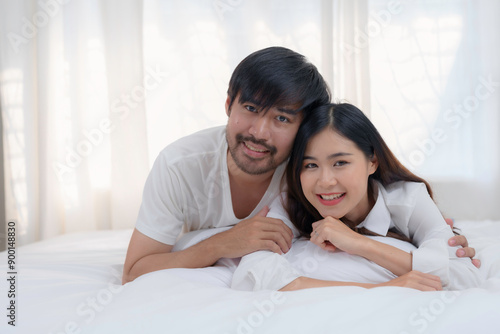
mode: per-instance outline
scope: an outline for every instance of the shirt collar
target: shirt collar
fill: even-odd
[[[358,228],[363,227],[373,232],[386,237],[391,224],[391,216],[389,211],[386,205],[381,189],[382,185],[377,182],[376,184],[377,198],[375,204],[367,216],[364,221],[357,225]]]

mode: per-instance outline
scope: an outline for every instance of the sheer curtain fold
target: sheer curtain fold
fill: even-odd
[[[35,109],[37,98],[36,66],[37,58],[36,45],[29,42],[29,37],[35,32],[27,29],[24,35],[17,33],[22,30],[23,25],[19,18],[31,15],[36,11],[35,1],[27,1],[14,3],[3,1],[0,22],[0,42],[2,46],[0,50],[0,90],[2,107],[4,150],[5,193],[5,204],[6,212],[2,212],[6,219],[16,221],[19,245],[39,239],[39,230],[38,226],[39,218],[39,199],[35,192],[38,188],[38,158],[36,141],[38,114],[26,111]]]
[[[108,228],[129,228],[135,224],[136,215],[141,201],[144,182],[149,170],[146,116],[145,102],[149,92],[158,84],[156,76],[160,70],[152,64],[145,64],[143,56],[143,2],[134,0],[124,1],[113,0],[103,3],[102,19],[104,34],[104,38],[106,73],[110,111],[110,135],[111,159],[109,173],[110,182],[108,188],[109,200],[103,203],[109,203],[110,216]]]
[[[369,39],[369,0],[355,0],[349,1],[333,0],[333,40],[329,43],[333,43],[334,85],[332,91],[334,99],[348,102],[357,106],[369,116],[370,112],[371,98],[370,94]]]
[[[65,233],[88,230],[116,228],[129,228],[134,225],[142,193],[143,184],[149,169],[147,146],[145,104],[145,76],[142,52],[142,1],[74,1],[65,3],[28,1],[20,2],[5,2],[1,4],[2,37],[2,52],[0,61],[2,108],[4,122],[6,189],[6,218],[18,220],[20,245]]]

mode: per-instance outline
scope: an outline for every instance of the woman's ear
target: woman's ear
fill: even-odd
[[[371,158],[369,160],[369,167],[368,165],[369,171],[369,175],[372,175],[377,170],[378,166],[378,160],[376,155],[374,153]]]

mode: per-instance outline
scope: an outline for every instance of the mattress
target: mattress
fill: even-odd
[[[485,280],[479,287],[460,291],[423,292],[407,288],[385,287],[370,289],[355,287],[329,287],[286,292],[272,291],[238,291],[230,288],[232,271],[238,260],[228,259],[212,267],[197,269],[168,269],[146,274],[125,285],[121,285],[122,268],[132,230],[103,231],[69,234],[17,248],[15,254],[15,274],[10,274],[8,251],[0,253],[0,267],[6,278],[1,281],[3,319],[0,325],[0,333],[122,333],[397,333],[498,333],[498,320],[500,316],[500,221],[460,221],[455,223],[468,238],[482,264],[480,270]]]

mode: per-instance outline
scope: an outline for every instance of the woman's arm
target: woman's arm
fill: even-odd
[[[357,249],[356,254],[374,262],[383,267],[389,270],[397,276],[401,276],[411,271],[412,269],[412,254],[406,252],[398,248],[375,240],[362,235],[363,243]]]
[[[422,291],[438,291],[442,289],[440,278],[436,276],[415,271],[411,271],[403,275],[387,282],[376,284],[349,282],[330,281],[314,279],[306,277],[299,277],[281,289],[279,291],[291,291],[309,288],[337,286],[356,286],[366,288],[370,288],[386,286],[392,286],[412,288]]]
[[[413,269],[432,274],[441,277],[444,287],[448,289],[464,289],[478,286],[482,280],[479,270],[475,267],[469,258],[461,258],[456,255],[457,250],[462,248],[458,246],[454,247],[449,246],[448,241],[453,235],[452,231],[446,223],[441,213],[434,202],[428,194],[423,184],[410,184],[405,185],[409,194],[415,198],[414,208],[410,216],[406,219],[394,219],[395,224],[399,229],[408,231],[408,236],[412,238],[414,245],[419,248],[412,252],[412,265]],[[407,226],[400,226],[403,222]]]
[[[393,273],[398,276],[404,275],[412,270],[412,255],[396,247],[371,239],[352,230],[339,220],[331,217],[327,217],[322,220],[314,223],[310,241],[327,250],[331,250],[338,248],[350,254],[361,256],[389,270]]]
[[[422,273],[417,271],[411,271],[386,282],[376,284],[315,279],[303,276],[296,270],[291,265],[289,261],[285,256],[267,251],[259,251],[247,255],[243,257],[233,275],[232,288],[240,290],[260,290],[267,289],[272,290],[289,291],[320,287],[343,286],[356,286],[366,288],[370,288],[386,286],[393,286],[413,288],[422,291],[438,291],[442,289],[440,278],[434,275]]]
[[[424,291],[441,289],[441,283],[436,276],[411,271],[411,255],[397,248],[376,241],[356,233],[340,222],[347,230],[349,236],[359,237],[359,245],[358,250],[362,251],[366,258],[384,267],[400,277],[380,284],[375,284],[322,280],[305,277],[293,268],[286,257],[269,251],[259,251],[243,256],[236,270],[233,275],[232,288],[240,290],[259,290],[266,289],[288,291],[315,287],[338,286],[358,286],[366,288],[381,286],[402,286],[414,288]],[[288,225],[292,226],[279,198],[271,205],[271,209],[268,215],[274,218],[281,219]],[[321,247],[325,249],[333,250],[336,248],[330,243],[324,243]],[[353,240],[346,237],[340,239],[348,246]],[[350,249],[346,245],[345,249]]]

